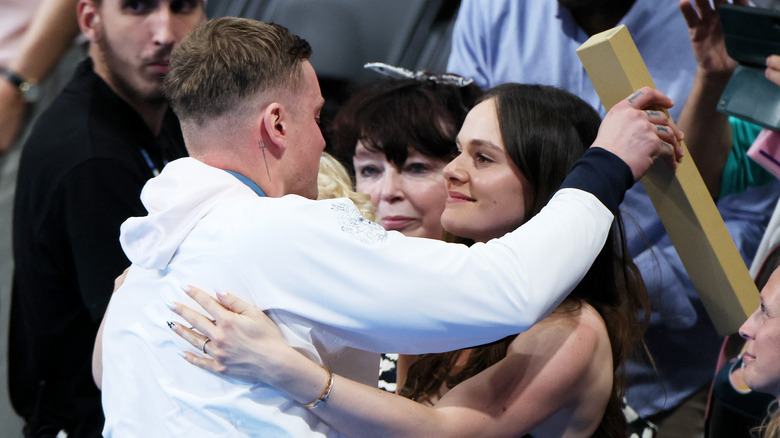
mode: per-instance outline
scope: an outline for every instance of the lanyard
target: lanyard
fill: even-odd
[[[141,147],[141,152],[144,158],[154,177],[158,176],[160,173],[160,171],[151,159],[151,158],[146,149],[142,148]],[[164,159],[162,160],[163,168],[166,164],[167,166],[168,161]]]
[[[228,173],[232,175],[251,189],[260,197],[266,197],[266,195],[262,189],[254,182],[245,176],[233,171],[225,170]]]

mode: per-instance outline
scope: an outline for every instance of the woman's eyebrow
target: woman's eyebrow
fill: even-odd
[[[473,139],[468,143],[471,144],[469,145],[492,148],[502,152],[505,150],[503,148],[488,140],[478,139]]]

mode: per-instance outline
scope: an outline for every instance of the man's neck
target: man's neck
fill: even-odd
[[[596,4],[569,9],[577,24],[590,36],[612,28],[618,25],[634,4],[636,0],[605,0]]]
[[[235,157],[229,154],[223,154],[219,152],[204,153],[189,148],[190,156],[210,166],[220,169],[237,173],[250,180],[260,188],[267,197],[280,197],[285,195],[284,191],[278,186],[277,182],[270,179],[267,173],[263,164],[257,163],[246,165],[246,163],[250,163],[251,159],[237,161]],[[185,136],[185,142],[187,142],[186,134]]]

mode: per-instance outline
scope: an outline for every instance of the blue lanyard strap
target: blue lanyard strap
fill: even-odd
[[[143,148],[140,148],[141,152],[148,166],[152,172],[153,176],[157,177],[160,173],[160,171],[154,163],[151,158],[147,151]],[[163,162],[163,168],[168,162],[169,161],[163,159],[162,164]]]
[[[228,173],[232,175],[251,189],[260,197],[265,197],[267,196],[261,188],[255,183],[251,180],[245,176],[233,171],[225,170]]]

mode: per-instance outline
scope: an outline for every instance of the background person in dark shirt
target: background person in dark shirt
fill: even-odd
[[[27,436],[53,436],[64,429],[70,437],[100,436],[104,420],[98,391],[91,377],[91,354],[96,332],[110,297],[113,280],[129,263],[118,242],[119,226],[127,217],[147,214],[138,197],[144,183],[160,171],[167,162],[186,155],[179,125],[160,89],[172,48],[196,25],[205,20],[202,0],[125,1],[121,0],[79,0],[77,11],[80,28],[91,43],[90,58],[81,63],[68,85],[36,123],[21,158],[14,212],[14,271],[9,349],[9,376],[12,404],[25,419]]]

